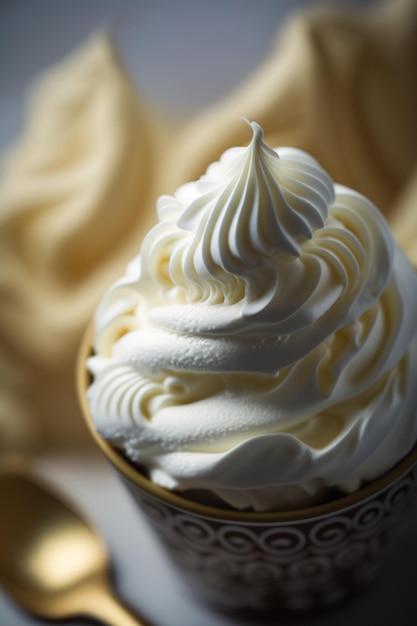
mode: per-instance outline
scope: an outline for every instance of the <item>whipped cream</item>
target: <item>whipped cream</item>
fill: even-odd
[[[198,181],[181,186],[173,196],[162,196],[157,203],[158,222],[144,239],[140,255],[129,264],[125,276],[108,289],[96,312],[95,353],[87,362],[94,379],[88,391],[88,401],[96,431],[145,468],[153,482],[174,490],[203,489],[211,492],[233,507],[266,510],[300,506],[318,501],[330,487],[350,492],[389,469],[409,451],[417,439],[417,275],[400,248],[395,244],[383,216],[363,195],[334,183],[316,160],[301,150],[290,148],[271,149],[264,144],[262,127],[252,122],[253,139],[247,148],[230,148]]]

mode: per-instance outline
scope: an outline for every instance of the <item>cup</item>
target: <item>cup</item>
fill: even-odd
[[[417,491],[417,446],[389,472],[351,494],[339,497],[327,503],[293,511],[260,513],[223,509],[198,503],[155,485],[119,452],[99,436],[93,425],[86,400],[86,390],[91,380],[85,362],[91,352],[93,330],[90,326],[83,340],[77,364],[77,383],[80,402],[87,425],[96,443],[112,465],[155,531],[189,587],[210,604],[227,609],[273,610],[278,609],[316,609],[349,597],[377,577],[396,539],[402,532]]]

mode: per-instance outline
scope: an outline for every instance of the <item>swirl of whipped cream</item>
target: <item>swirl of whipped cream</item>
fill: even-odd
[[[317,162],[304,152],[290,148],[271,149],[262,142],[262,129],[253,122],[253,138],[248,147],[228,150],[199,181],[182,186],[174,196],[163,196],[158,203],[159,223],[145,236],[140,255],[130,263],[125,276],[110,288],[96,312],[95,355],[88,361],[94,380],[87,393],[92,416],[99,432],[147,469],[152,480],[170,489],[207,489],[235,507],[263,510],[315,502],[329,486],[351,491],[389,468],[405,454],[417,439],[416,391],[417,353],[417,276],[404,255],[394,243],[383,217],[367,199],[351,190],[334,184]]]

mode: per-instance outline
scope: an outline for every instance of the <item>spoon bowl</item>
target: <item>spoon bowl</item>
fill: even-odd
[[[145,622],[137,617],[118,600],[111,589],[108,580],[109,561],[105,546],[101,539],[80,514],[39,480],[32,477],[25,464],[14,463],[0,469],[0,500],[3,512],[0,516],[0,583],[16,603],[37,616],[52,619],[61,619],[76,615],[93,617],[110,626],[145,626]]]

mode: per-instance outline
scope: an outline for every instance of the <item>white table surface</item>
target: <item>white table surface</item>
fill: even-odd
[[[61,58],[82,41],[93,31],[104,26],[112,33],[129,70],[146,98],[168,108],[183,118],[225,94],[243,80],[266,56],[283,16],[298,6],[309,4],[307,0],[295,2],[274,0],[213,0],[209,2],[130,0],[72,0],[68,2],[53,0],[0,0],[0,151],[10,144],[19,132],[23,121],[24,97],[32,80],[44,69]],[[51,452],[35,460],[36,471],[62,490],[100,531],[107,542],[114,566],[116,587],[122,597],[157,626],[223,626],[260,624],[259,619],[238,619],[212,612],[189,596],[130,497],[100,453],[56,455]],[[386,572],[375,586],[349,604],[319,617],[305,619],[302,623],[308,626],[414,626],[417,622],[417,514],[415,512],[408,531],[401,540]],[[26,626],[47,624],[23,613],[0,590],[0,626]],[[82,626],[86,621],[74,620],[69,623]],[[267,624],[279,623],[271,619]]]

